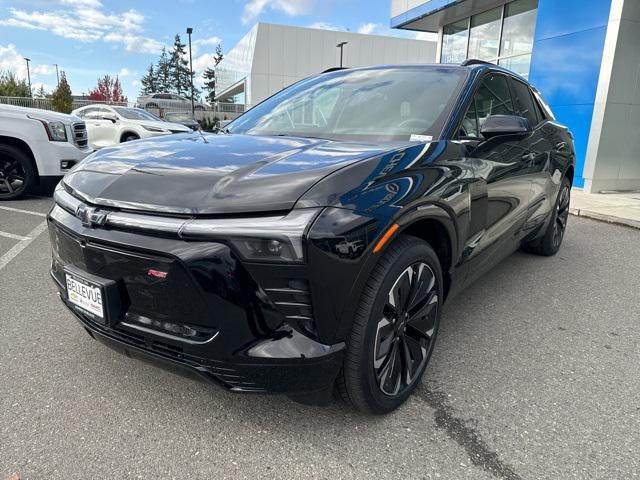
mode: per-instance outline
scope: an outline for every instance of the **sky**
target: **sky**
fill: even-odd
[[[224,52],[230,50],[256,22],[264,22],[414,38],[422,34],[389,29],[390,0],[128,0],[0,0],[0,70],[12,70],[19,78],[26,78],[26,57],[30,58],[31,79],[34,91],[41,85],[50,92],[57,84],[55,65],[65,72],[74,94],[86,93],[96,85],[98,77],[105,75],[118,76],[130,101],[135,100],[140,90],[140,79],[151,62],[155,62],[163,46],[172,46],[175,33],[180,33],[186,43],[186,27],[193,27],[193,62],[199,84],[201,72],[210,64],[216,46],[220,41]]]

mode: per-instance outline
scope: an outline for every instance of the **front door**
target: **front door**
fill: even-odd
[[[515,250],[523,237],[531,195],[530,154],[528,143],[522,135],[506,135],[485,139],[481,133],[482,126],[490,115],[516,115],[508,78],[500,73],[489,73],[482,80],[467,110],[460,133],[460,140],[466,144],[468,153],[466,160],[472,164],[478,180],[471,188],[471,209],[470,213],[472,229],[464,252],[465,258],[469,263],[469,276],[468,281],[472,281]]]

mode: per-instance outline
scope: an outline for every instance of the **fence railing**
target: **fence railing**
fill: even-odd
[[[222,120],[235,118],[249,109],[249,106],[242,104],[217,103],[212,105],[197,109],[195,112],[196,119],[209,118],[217,117]],[[47,110],[54,110],[52,100],[48,98],[10,97],[0,96],[0,104],[5,104],[31,108],[35,108]],[[137,104],[133,102],[123,102],[119,103],[79,99],[74,99],[72,105],[72,109],[76,109],[89,105],[97,104],[134,107]],[[175,106],[170,108],[147,108],[151,112],[163,118],[165,112],[191,112],[190,106]]]

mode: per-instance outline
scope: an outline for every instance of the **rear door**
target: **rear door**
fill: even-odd
[[[472,164],[478,179],[471,189],[471,230],[464,254],[469,263],[469,281],[475,279],[517,248],[522,237],[531,195],[531,180],[529,175],[528,144],[522,135],[499,136],[487,139],[482,136],[481,128],[490,115],[517,115],[509,84],[509,78],[501,73],[490,72],[483,77],[471,101],[461,125],[459,139],[466,144],[468,153],[466,160]]]

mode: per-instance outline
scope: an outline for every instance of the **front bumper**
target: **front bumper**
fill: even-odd
[[[342,364],[344,344],[326,345],[291,320],[294,316],[288,310],[293,302],[281,308],[276,297],[268,298],[264,292],[287,290],[282,286],[306,284],[301,266],[255,266],[243,264],[226,245],[212,242],[187,242],[177,239],[153,237],[131,232],[85,227],[78,218],[57,206],[49,214],[49,230],[53,251],[52,274],[61,299],[92,337],[130,356],[146,360],[163,367],[178,367],[201,378],[235,392],[266,392],[305,395],[330,388]],[[69,302],[65,284],[65,271],[69,268],[116,283],[121,308],[103,323]],[[166,279],[150,278],[147,274],[149,268],[168,272]],[[300,305],[307,300],[299,298]],[[286,295],[282,292],[269,295]]]
[[[62,176],[68,172],[70,168],[61,168],[61,163],[65,161],[70,163],[70,165],[74,165],[82,161],[88,155],[93,151],[89,148],[78,148],[74,143],[70,142],[35,141],[30,144],[33,151],[36,162],[38,173],[41,177],[50,176]]]

